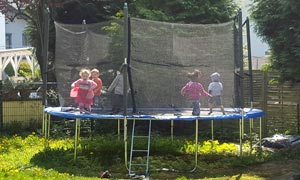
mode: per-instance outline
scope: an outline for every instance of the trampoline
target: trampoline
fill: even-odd
[[[55,22],[56,31],[55,70],[60,107],[47,107],[47,100],[45,104],[43,123],[43,130],[46,140],[50,135],[51,116],[75,119],[75,132],[74,159],[76,161],[78,141],[80,134],[80,123],[82,119],[105,120],[118,121],[118,134],[120,134],[120,122],[124,121],[125,164],[127,168],[127,121],[144,120],[149,121],[170,121],[171,134],[173,138],[173,124],[177,121],[188,121],[195,122],[195,141],[196,145],[195,158],[195,165],[191,172],[197,168],[197,158],[199,121],[211,121],[211,130],[213,139],[215,121],[238,120],[239,124],[240,155],[242,151],[242,142],[244,135],[245,120],[250,121],[250,135],[253,128],[253,120],[259,120],[259,139],[262,135],[262,118],[265,114],[262,110],[253,108],[251,61],[245,73],[243,65],[243,41],[242,20],[239,15],[234,21],[217,24],[181,24],[153,21],[128,17],[127,3],[124,3],[124,21],[116,20],[92,24],[85,23],[76,25],[63,24]],[[122,69],[124,86],[123,91],[123,107],[126,111],[121,114],[111,115],[107,109],[112,109],[111,105],[105,105],[105,110],[100,111],[95,109],[89,114],[82,114],[74,107],[74,99],[70,97],[71,84],[80,77],[76,76],[82,67],[93,68],[98,68],[101,73],[101,77],[103,84],[103,91],[108,90],[116,75],[118,70]],[[206,99],[201,97],[201,114],[197,116],[192,116],[191,102],[180,94],[180,90],[190,80],[186,74],[199,68],[202,74],[199,80],[204,87],[208,87],[211,80],[210,75],[214,72],[221,73],[221,81],[224,87],[222,91],[222,102],[225,107],[238,107],[236,108],[225,108],[225,115],[215,109],[212,115],[208,115],[208,105]],[[244,108],[244,86],[244,79],[249,78],[244,74],[249,75],[250,108]],[[149,170],[147,165],[146,172]]]
[[[125,164],[127,168],[127,121],[134,120],[146,120],[167,121],[171,121],[171,135],[173,138],[173,125],[174,121],[195,121],[195,143],[196,145],[194,167],[191,171],[195,170],[197,166],[198,152],[198,146],[199,120],[204,121],[211,121],[212,140],[214,132],[213,127],[213,122],[221,120],[230,120],[234,119],[239,121],[239,125],[240,155],[242,152],[242,145],[244,130],[244,121],[249,119],[250,123],[250,134],[253,127],[253,120],[259,120],[259,142],[261,142],[262,137],[262,133],[261,129],[262,125],[262,117],[264,116],[264,112],[259,109],[243,108],[245,109],[233,108],[224,108],[226,113],[224,116],[221,112],[215,111],[211,115],[207,115],[210,110],[206,108],[202,108],[199,116],[191,116],[192,110],[191,108],[142,108],[138,109],[138,113],[130,113],[132,109],[128,109],[128,114],[125,116],[120,114],[112,115],[107,111],[101,110],[103,111],[88,114],[84,113],[80,113],[78,109],[73,107],[49,107],[44,109],[43,127],[43,131],[46,139],[50,137],[50,126],[51,116],[56,116],[58,117],[75,119],[74,151],[74,161],[77,157],[77,152],[78,140],[80,136],[80,124],[81,120],[85,119],[104,120],[118,120],[118,134],[120,134],[120,120],[124,121]]]

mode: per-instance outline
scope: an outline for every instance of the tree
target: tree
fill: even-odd
[[[24,16],[29,24],[24,33],[28,35],[30,44],[36,49],[36,56],[43,75],[45,70],[49,76],[46,80],[55,81],[55,77],[53,71],[49,71],[49,69],[53,69],[55,51],[55,34],[54,21],[70,24],[81,24],[84,20],[88,23],[92,23],[104,21],[117,12],[123,7],[121,0],[105,0],[107,1],[99,0],[51,0],[0,0],[0,11],[5,15],[8,20],[13,21],[18,16]],[[43,18],[47,9],[49,10],[50,20],[48,49],[47,70],[43,66],[45,65],[43,55],[43,47],[45,39],[44,35],[46,33],[43,28],[46,23]]]
[[[300,1],[296,0],[288,0],[284,1],[280,0],[253,0],[254,3],[252,9],[251,16],[255,22],[255,28],[257,33],[261,37],[269,44],[271,51],[271,68],[280,72],[280,81],[300,82],[300,20],[299,22],[300,16],[299,10],[300,8]]]
[[[84,19],[87,24],[105,21],[123,8],[123,1],[121,0],[80,0],[51,0],[50,7],[52,7],[52,16],[54,20],[62,23],[69,24],[81,24]]]
[[[197,23],[202,24],[217,23],[228,22],[236,15],[238,8],[233,0],[171,0],[138,0],[131,3],[129,7],[131,16],[136,17],[152,20],[164,21],[168,22],[189,23]]]

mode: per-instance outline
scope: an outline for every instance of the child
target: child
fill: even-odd
[[[222,104],[222,100],[221,96],[223,88],[223,86],[221,82],[220,81],[220,74],[216,72],[212,74],[211,73],[211,77],[210,75],[212,81],[209,85],[208,87],[208,91],[212,96],[213,97],[209,99],[209,104],[210,112],[208,114],[209,116],[212,112],[213,105],[214,106],[220,107],[220,108],[222,112],[224,116],[225,115],[224,108]]]
[[[97,85],[97,86],[94,90],[94,96],[93,101],[95,106],[98,107],[100,106],[103,110],[104,106],[103,108],[103,103],[100,96],[101,94],[102,85],[102,81],[99,77],[100,75],[99,70],[94,68],[94,69],[91,70],[91,80],[93,80]]]
[[[121,109],[123,102],[123,96],[124,86],[123,73],[122,71],[124,70],[123,65],[120,70],[121,71],[117,71],[117,76],[116,76],[111,84],[108,89],[108,92],[112,93],[112,97],[111,101],[112,105],[112,114],[115,114],[121,111]],[[129,90],[129,88],[127,92],[128,94]]]
[[[92,91],[96,88],[97,84],[93,81],[88,78],[91,76],[91,73],[89,69],[84,69],[86,68],[82,69],[81,70],[79,74],[81,78],[72,83],[71,87],[74,88],[78,88],[77,96],[75,98],[75,102],[78,103],[80,111],[80,113],[86,112],[87,113],[91,112],[91,106],[93,103],[94,92]]]
[[[188,78],[189,76],[190,80],[181,90],[181,95],[183,96],[186,94],[188,94],[188,98],[191,102],[193,107],[193,110],[192,115],[197,116],[201,115],[200,114],[200,108],[201,104],[200,103],[200,99],[201,95],[204,95],[208,97],[212,97],[211,96],[208,92],[207,93],[204,89],[201,83],[198,82],[200,78],[201,73],[199,70],[195,69],[193,73],[188,73]]]

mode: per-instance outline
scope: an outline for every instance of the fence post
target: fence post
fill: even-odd
[[[300,124],[300,114],[299,103],[297,103],[297,132],[299,135],[300,131],[300,126],[299,128]]]
[[[268,73],[265,71],[263,71],[263,80],[262,93],[263,91],[262,96],[262,107],[265,113],[265,116],[263,118],[262,129],[263,129],[262,133],[263,131],[263,136],[267,136],[268,134],[268,126],[267,128],[268,122],[268,116],[267,111],[268,113],[267,98],[268,100],[267,96],[268,82]]]

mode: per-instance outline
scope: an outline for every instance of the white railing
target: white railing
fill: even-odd
[[[0,50],[0,69],[1,71],[0,76],[0,80],[3,80],[4,72],[4,71],[8,64],[11,64],[13,68],[14,72],[14,75],[16,76],[19,74],[17,73],[20,66],[20,62],[22,61],[26,61],[30,66],[32,72],[32,76],[34,75],[35,69],[36,68],[38,64],[34,54],[32,46],[27,48],[20,48],[12,49]]]

